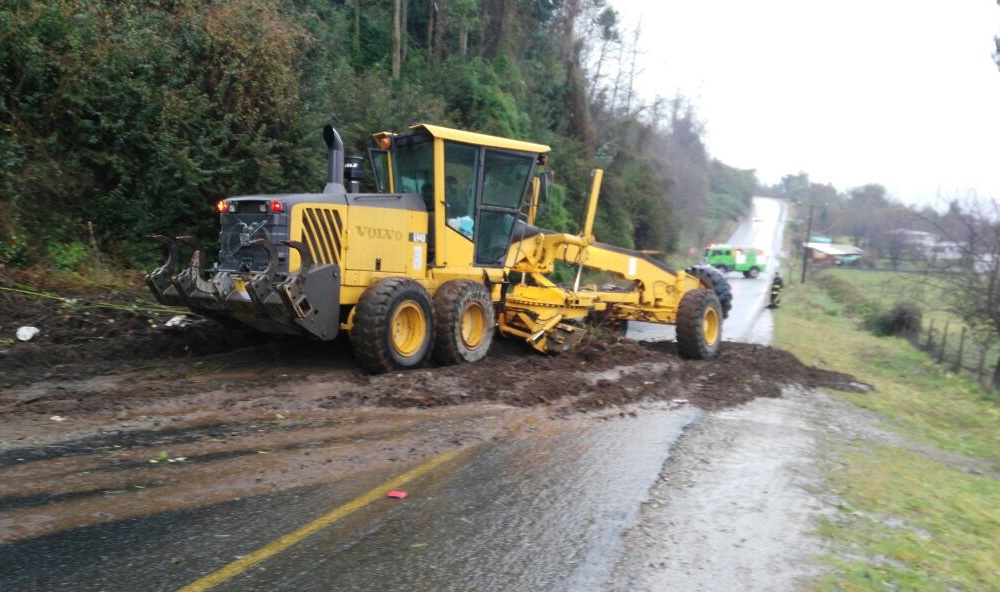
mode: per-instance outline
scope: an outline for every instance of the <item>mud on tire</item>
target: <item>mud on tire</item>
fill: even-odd
[[[707,265],[700,265],[688,268],[684,271],[689,274],[698,277],[704,287],[714,292],[721,306],[722,316],[723,319],[727,318],[732,307],[732,301],[733,297],[731,287],[727,279],[715,268]]]
[[[410,369],[419,367],[425,363],[431,352],[433,331],[431,301],[426,289],[417,282],[404,278],[386,278],[368,287],[362,295],[355,310],[354,322],[350,337],[355,356],[362,368],[374,375],[398,369]]]
[[[486,355],[493,341],[495,324],[495,311],[490,294],[482,284],[469,280],[449,281],[439,288],[434,296],[434,340],[433,357],[439,364],[447,365],[478,361]]]
[[[704,360],[716,357],[720,350],[722,335],[722,310],[718,299],[713,291],[706,289],[694,289],[683,294],[678,310],[676,330],[678,352],[683,358]]]

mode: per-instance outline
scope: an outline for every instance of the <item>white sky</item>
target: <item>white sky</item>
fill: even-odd
[[[782,0],[608,0],[623,15],[623,35],[628,38],[641,17],[642,70],[638,82],[641,95],[671,97],[678,91],[692,101],[707,130],[706,143],[712,156],[738,168],[755,168],[761,181],[774,184],[785,174],[806,171],[813,182],[831,183],[841,190],[871,182],[885,185],[890,195],[905,203],[938,205],[971,190],[1000,200],[1000,73],[991,58],[994,35],[1000,34],[1000,10],[994,0],[848,0],[826,1]]]

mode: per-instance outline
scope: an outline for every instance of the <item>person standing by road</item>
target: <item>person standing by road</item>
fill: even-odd
[[[776,307],[780,299],[780,295],[783,288],[783,280],[780,275],[780,272],[776,270],[772,279],[771,285],[770,302],[770,307]]]

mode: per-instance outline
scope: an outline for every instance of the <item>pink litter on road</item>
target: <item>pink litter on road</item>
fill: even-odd
[[[395,490],[397,491],[391,491],[387,493],[387,497],[390,497],[400,499],[407,497],[407,492],[401,491]]]

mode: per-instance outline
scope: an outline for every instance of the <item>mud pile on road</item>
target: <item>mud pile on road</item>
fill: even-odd
[[[520,406],[549,405],[562,412],[611,408],[645,400],[677,401],[711,409],[740,404],[757,397],[777,397],[785,384],[850,389],[857,386],[852,377],[802,365],[792,354],[763,346],[727,342],[719,359],[711,361],[680,360],[672,343],[642,343],[598,336],[589,338],[570,354],[544,357],[515,340],[497,339],[487,360],[471,365],[428,368],[368,377],[355,367],[347,339],[322,344],[296,339],[278,341],[201,319],[180,327],[166,327],[175,313],[153,310],[141,296],[82,297],[75,300],[44,298],[0,289],[0,415],[24,413],[81,413],[120,410],[140,411],[151,404],[161,408],[175,399],[189,405],[250,409],[333,409],[357,406],[422,407],[488,402]],[[14,339],[18,326],[36,326],[41,332],[29,342]]]

